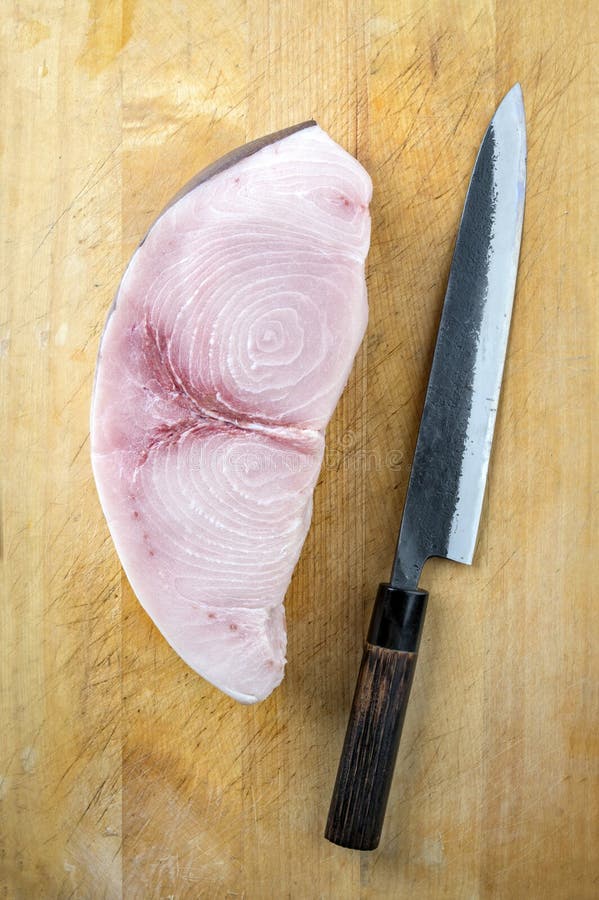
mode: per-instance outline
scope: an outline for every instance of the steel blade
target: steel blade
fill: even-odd
[[[526,137],[522,91],[517,83],[501,102],[481,143],[466,198],[455,247],[402,520],[391,583],[399,587],[416,587],[425,560],[433,555],[465,563],[472,563],[482,506],[509,331],[521,239],[526,175]]]

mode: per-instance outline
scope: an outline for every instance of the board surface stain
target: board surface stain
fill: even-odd
[[[124,0],[106,3],[101,0],[90,0],[89,9],[89,23],[84,48],[78,59],[78,63],[83,66],[91,76],[96,75],[116,60],[118,55],[131,39],[133,31],[133,18],[137,0]]]

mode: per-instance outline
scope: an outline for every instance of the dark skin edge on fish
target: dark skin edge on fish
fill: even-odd
[[[165,212],[196,187],[267,146],[277,142],[294,133],[317,124],[315,120],[309,120],[269,134],[247,143],[230,151],[204,168],[185,184],[171,199],[156,217],[138,245],[142,246],[154,224],[158,221]],[[104,330],[112,313],[116,307],[116,297],[118,293],[118,288],[115,297],[108,312]]]
[[[203,169],[182,187],[162,211],[161,215],[194,188],[269,145],[278,142],[294,133],[317,124],[314,120],[309,120],[264,136],[232,150]]]

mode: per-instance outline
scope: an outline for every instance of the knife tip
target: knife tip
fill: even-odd
[[[523,94],[521,84],[517,81],[505,95],[498,106],[498,110],[506,104],[506,105],[510,104],[514,106],[518,106],[524,108]]]
[[[505,95],[499,104],[493,117],[491,124],[496,132],[506,130],[510,133],[514,128],[519,137],[522,155],[526,156],[526,123],[522,87],[517,81]]]

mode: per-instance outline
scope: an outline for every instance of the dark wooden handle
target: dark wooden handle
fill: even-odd
[[[377,848],[379,842],[401,734],[415,669],[418,648],[428,594],[424,591],[406,591],[381,584],[366,642],[330,807],[325,836],[329,841],[351,849],[371,850]]]

